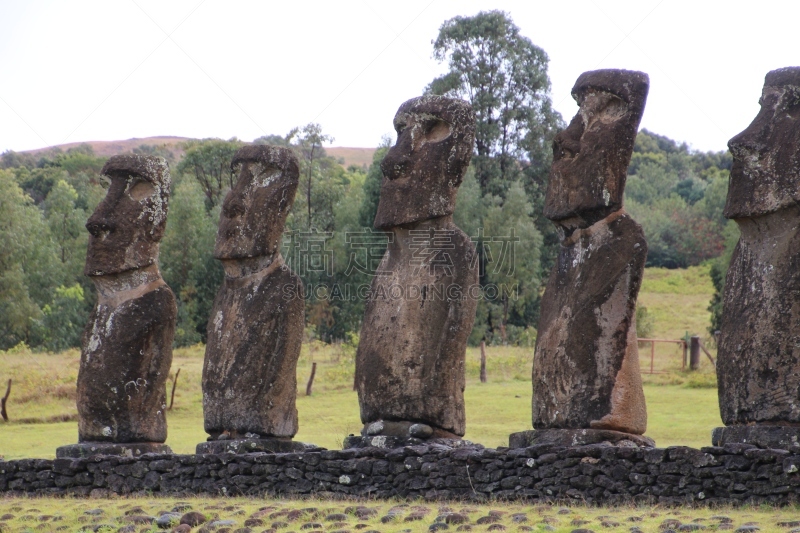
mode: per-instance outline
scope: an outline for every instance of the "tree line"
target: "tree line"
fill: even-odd
[[[521,34],[507,13],[492,11],[446,20],[433,44],[433,57],[448,65],[448,72],[422,89],[426,93],[453,96],[470,101],[477,115],[476,146],[472,162],[459,192],[454,220],[475,241],[480,261],[480,282],[484,288],[470,342],[533,345],[541,293],[559,246],[554,227],[542,214],[553,137],[565,123],[551,105],[546,53]],[[88,144],[67,150],[54,149],[38,155],[6,151],[0,159],[0,350],[21,344],[54,352],[77,345],[95,298],[93,285],[82,274],[88,235],[83,224],[105,194],[100,171],[105,160],[96,156]],[[267,135],[252,142],[291,147],[300,162],[300,185],[287,224],[283,253],[306,287],[307,335],[323,340],[350,339],[358,333],[365,303],[354,289],[368,284],[385,247],[384,235],[371,229],[380,193],[380,163],[392,141],[383,138],[369,167],[345,167],[323,149],[334,140],[315,123],[280,134]],[[727,152],[700,152],[643,129],[637,138],[626,190],[626,208],[644,228],[649,245],[648,266],[684,267],[721,257],[736,228],[722,217],[731,159]],[[175,342],[179,347],[205,341],[207,318],[224,273],[212,254],[221,202],[237,176],[229,161],[244,142],[235,138],[192,140],[175,150],[165,146],[141,145],[132,152],[166,157],[174,177],[166,232],[161,245],[160,269],[179,300],[179,311]]]

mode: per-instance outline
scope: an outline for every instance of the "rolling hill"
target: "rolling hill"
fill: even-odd
[[[32,154],[42,153],[56,148],[66,151],[84,144],[90,145],[97,156],[102,157],[108,157],[124,153],[130,153],[135,148],[143,144],[161,146],[169,148],[179,160],[183,155],[182,143],[192,139],[183,137],[171,136],[155,136],[144,138],[133,138],[125,140],[76,142],[64,144],[22,152]],[[334,157],[345,167],[352,165],[359,167],[371,165],[375,148],[343,147],[325,147],[327,155]]]

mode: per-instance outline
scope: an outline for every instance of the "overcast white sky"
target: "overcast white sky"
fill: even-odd
[[[445,19],[491,9],[505,9],[528,38],[549,53],[553,103],[568,122],[577,109],[569,92],[579,73],[599,68],[627,68],[649,73],[652,87],[641,126],[704,150],[724,150],[728,139],[747,126],[756,113],[765,73],[778,67],[800,65],[799,2],[790,0],[753,2],[660,0],[486,1],[472,0],[340,1],[104,0],[92,1],[0,0],[0,151],[19,151],[70,142],[165,135],[251,139],[270,133],[284,134],[292,127],[318,121],[335,139],[334,146],[376,147],[383,135],[392,132],[392,117],[401,102],[420,94],[427,83],[446,69],[431,58],[432,42]]]

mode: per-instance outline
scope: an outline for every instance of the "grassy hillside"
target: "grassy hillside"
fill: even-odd
[[[134,138],[125,140],[74,142],[21,152],[29,154],[39,154],[57,148],[65,152],[70,149],[85,144],[90,145],[96,157],[109,157],[120,154],[132,152],[134,148],[144,145],[149,145],[169,148],[175,155],[178,160],[184,156],[180,144],[192,139],[183,137],[171,136],[156,136],[143,138]],[[345,168],[354,165],[358,167],[370,166],[376,148],[342,147],[326,147],[326,154],[340,161]]]
[[[143,145],[165,146],[171,149],[177,156],[182,157],[183,152],[180,148],[180,144],[191,139],[187,138],[172,136],[156,136],[144,138],[134,138],[125,140],[77,142],[51,146],[49,147],[26,151],[20,153],[26,153],[35,154],[47,151],[57,147],[65,152],[71,148],[76,148],[81,145],[86,144],[91,146],[96,157],[109,157],[124,153],[131,153],[133,149]]]
[[[325,151],[327,155],[335,158],[343,162],[343,166],[347,168],[351,165],[362,167],[371,165],[374,153],[376,149],[372,148],[335,147],[326,147]]]
[[[26,457],[53,457],[56,446],[77,442],[75,392],[79,355],[77,350],[48,354],[19,350],[0,353],[0,384],[11,378],[13,382],[8,408],[11,421],[0,433],[0,453],[8,459]],[[680,371],[681,351],[674,345],[658,345],[656,355],[656,374],[643,374],[650,423],[647,434],[663,446],[680,444],[698,447],[710,444],[710,430],[720,424],[712,364],[704,359],[699,373]],[[330,345],[314,342],[304,344],[297,370],[300,429],[296,439],[331,448],[340,447],[343,437],[360,430],[357,394],[352,390],[355,347],[346,344]],[[467,438],[488,446],[507,445],[508,433],[530,429],[532,348],[512,347],[488,347],[488,384],[479,383],[479,349],[470,348],[467,353]],[[712,292],[707,267],[695,267],[684,270],[647,269],[640,299],[653,319],[653,337],[677,339],[686,332],[703,334],[708,324],[707,304]],[[178,453],[192,453],[196,444],[204,440],[200,386],[204,347],[175,349],[172,371],[180,370],[173,410],[169,412],[169,444]],[[308,397],[303,394],[312,363],[319,363],[312,396]],[[640,357],[643,373],[649,370],[650,346],[640,346]]]

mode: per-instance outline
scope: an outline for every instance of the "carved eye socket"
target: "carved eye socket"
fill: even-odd
[[[451,132],[450,125],[445,121],[437,119],[426,120],[424,124],[424,131],[425,137],[428,142],[439,142],[450,136]]]
[[[111,184],[111,179],[105,175],[101,175],[98,181],[100,186],[104,189],[108,190]]]
[[[786,99],[786,111],[793,115],[800,113],[800,88],[792,88],[787,90]]]
[[[155,192],[155,188],[152,183],[140,178],[136,177],[129,180],[128,193],[130,197],[137,201],[141,201],[151,196]]]
[[[597,113],[596,118],[604,123],[609,123],[615,121],[624,116],[627,111],[627,104],[619,98],[611,96],[605,103],[605,104]]]
[[[398,121],[394,123],[394,127],[396,132],[398,136],[406,129],[407,125],[408,124],[404,121]]]

